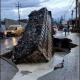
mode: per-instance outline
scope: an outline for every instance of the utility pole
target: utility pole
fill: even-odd
[[[71,23],[74,28],[73,21],[73,16],[74,10],[72,10],[71,15]]]
[[[18,22],[20,26],[20,4],[19,1],[17,6],[18,10]]]
[[[78,6],[79,16],[79,29],[80,27],[80,1]]]
[[[71,17],[73,20],[73,15],[74,11],[73,9],[71,13]]]
[[[76,26],[74,27],[77,27],[77,19],[78,9],[77,11],[78,4],[78,0],[76,0]]]

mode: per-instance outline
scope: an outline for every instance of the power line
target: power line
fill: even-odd
[[[67,12],[70,11],[70,10],[75,2],[75,0],[73,0],[67,11]]]
[[[75,2],[75,0],[73,0],[73,1],[70,7],[69,8],[70,10]]]
[[[71,4],[67,9],[64,14],[64,16],[67,16],[68,12],[70,11],[72,7],[75,2],[75,0],[73,0],[71,3]],[[69,2],[70,4],[70,1]],[[74,8],[73,7],[73,9],[74,9]]]
[[[24,8],[28,7],[32,7],[32,5],[36,6],[34,4],[30,5],[32,4],[27,4],[26,6],[26,2],[21,2],[21,5],[23,5],[19,7],[23,8],[24,6]],[[10,7],[15,7],[15,5],[13,4],[17,4],[13,2],[13,3],[12,2],[8,4],[12,4],[13,5],[9,5],[5,6],[6,5],[2,6],[1,7],[9,8]],[[42,1],[38,2],[40,3],[37,2],[35,3],[36,5],[46,2],[50,1],[48,0],[44,0]]]
[[[18,18],[19,20],[18,21],[20,25],[20,6],[21,6],[19,2],[18,1],[18,5],[16,6],[18,9]]]

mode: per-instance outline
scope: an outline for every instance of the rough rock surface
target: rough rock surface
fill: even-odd
[[[16,63],[31,62],[44,62],[50,60],[52,56],[52,38],[51,23],[51,19],[52,19],[50,11],[49,11],[45,8],[43,8],[37,11],[32,11],[29,15],[29,20],[24,32],[20,40],[19,40],[17,45],[15,46],[13,51],[12,52],[13,56],[11,57],[13,57],[13,61]]]

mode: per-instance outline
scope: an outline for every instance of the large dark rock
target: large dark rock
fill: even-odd
[[[52,17],[51,19],[51,14],[49,14],[48,10],[45,8],[43,8],[37,11],[33,11],[29,14],[29,18],[28,23],[23,34],[21,38],[18,42],[18,43],[11,52],[12,56],[11,55],[7,57],[9,57],[11,56],[11,57],[13,61],[13,62],[18,63],[20,63],[27,62],[25,63],[30,62],[44,62],[49,61],[52,56],[52,36],[51,25],[51,21]]]

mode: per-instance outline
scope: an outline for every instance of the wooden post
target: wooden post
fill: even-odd
[[[79,4],[79,8],[78,6],[79,10],[79,29],[80,27],[80,1]]]
[[[77,15],[78,13],[77,8],[78,4],[78,0],[76,0],[76,26],[75,26],[77,29]]]
[[[20,26],[20,4],[19,1],[16,7],[18,8],[18,22]]]

